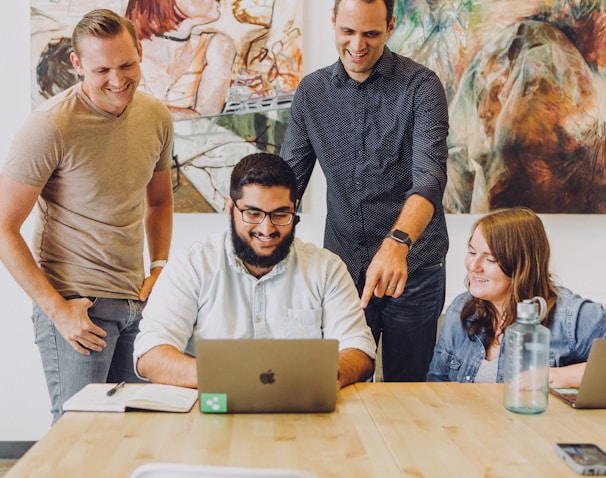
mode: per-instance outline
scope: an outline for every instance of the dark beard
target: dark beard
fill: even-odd
[[[291,245],[294,239],[295,224],[291,231],[288,235],[283,236],[282,240],[270,255],[266,256],[261,256],[256,253],[251,246],[242,239],[235,230],[235,224],[232,212],[231,225],[231,236],[235,254],[245,263],[254,267],[267,268],[272,267],[284,259],[288,254]]]

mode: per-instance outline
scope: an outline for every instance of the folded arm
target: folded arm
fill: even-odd
[[[579,388],[586,366],[586,362],[584,362],[562,367],[549,368],[549,388]]]
[[[192,388],[197,388],[197,381],[196,362],[195,358],[181,352],[171,345],[158,345],[148,351],[138,358],[136,365],[137,372],[141,377],[146,378],[152,382]]]
[[[352,348],[344,349],[339,352],[338,369],[338,389],[342,388],[353,383],[364,381],[371,377],[374,371],[374,361],[365,353],[358,349]]]

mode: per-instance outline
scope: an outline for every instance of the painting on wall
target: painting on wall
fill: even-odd
[[[396,0],[397,26],[389,41],[389,48],[431,67],[443,81],[449,104],[450,118],[448,180],[444,202],[446,211],[452,213],[482,213],[502,207],[527,206],[541,213],[606,213],[606,13],[603,0],[436,0],[432,1]]]
[[[229,176],[234,165],[245,155],[256,151],[279,152],[289,118],[289,107],[302,74],[302,0],[105,0],[31,0],[31,40],[32,102],[34,106],[79,81],[69,59],[71,48],[71,32],[84,13],[96,8],[109,8],[131,19],[139,32],[143,51],[141,89],[164,101],[170,110],[175,122],[175,147],[172,173],[176,212],[220,212],[224,210],[224,199],[229,190]]]

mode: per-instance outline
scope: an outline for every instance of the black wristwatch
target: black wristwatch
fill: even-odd
[[[409,249],[410,249],[412,245],[412,241],[410,237],[407,233],[397,229],[395,229],[391,231],[384,237],[389,238],[390,238],[396,241],[407,245]]]

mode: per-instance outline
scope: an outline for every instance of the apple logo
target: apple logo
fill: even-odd
[[[270,369],[266,372],[261,373],[259,377],[260,381],[264,384],[271,384],[275,383],[274,372]]]

